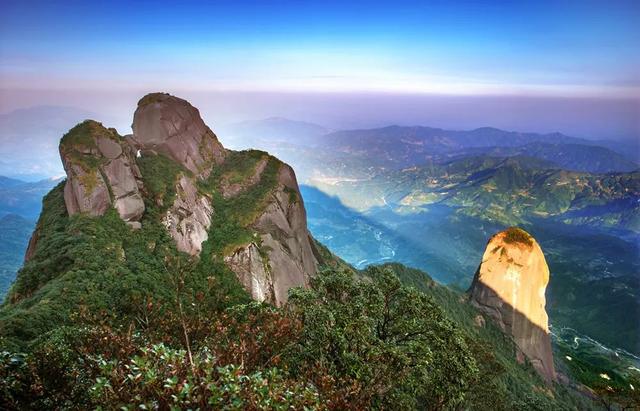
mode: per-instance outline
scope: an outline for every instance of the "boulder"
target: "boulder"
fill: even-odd
[[[146,209],[140,192],[142,185],[140,173],[136,165],[133,150],[117,133],[114,129],[107,129],[102,124],[92,120],[87,120],[72,128],[60,141],[60,154],[67,176],[64,191],[65,204],[69,215],[84,213],[94,216],[103,215],[110,207],[114,206],[124,221],[139,221]]]
[[[549,270],[543,253],[536,240],[523,230],[512,227],[493,236],[488,243],[470,289],[470,297],[473,304],[495,321],[504,332],[512,336],[515,343],[519,350],[519,356],[526,356],[538,373],[548,382],[556,381],[556,376],[553,361],[547,314],[545,308],[545,292],[549,279]]]
[[[226,152],[215,135],[203,121],[198,110],[186,101],[164,93],[152,93],[141,99],[135,112],[132,126],[133,132],[133,139],[139,149],[162,154],[172,159],[199,177],[207,177],[215,164],[221,163],[224,159]]]

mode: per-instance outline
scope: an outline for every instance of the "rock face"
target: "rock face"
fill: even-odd
[[[176,192],[169,205],[150,198],[163,210],[159,219],[175,242],[177,250],[200,257],[204,242],[211,238],[212,222],[216,214],[214,199],[219,198],[218,206],[236,219],[232,204],[245,210],[241,222],[234,220],[241,232],[250,234],[250,241],[230,239],[239,243],[232,247],[222,244],[211,247],[222,254],[207,258],[222,258],[254,299],[280,305],[286,301],[289,288],[308,285],[310,277],[316,273],[318,264],[313,243],[306,225],[306,214],[294,172],[289,166],[263,152],[254,151],[238,153],[225,150],[201,118],[198,110],[186,101],[164,93],[155,93],[142,97],[134,114],[133,135],[124,138],[97,122],[88,120],[71,129],[61,140],[60,152],[67,175],[64,194],[68,214],[83,213],[93,216],[102,215],[113,206],[122,219],[135,229],[140,228],[145,208],[143,197],[147,194],[141,173],[136,162],[138,157],[162,155],[180,166],[172,188]]]
[[[520,351],[519,358],[523,354],[527,357],[539,374],[548,382],[555,381],[556,377],[553,361],[547,314],[545,310],[545,292],[549,279],[549,270],[541,249],[533,237],[521,229],[510,228],[495,235],[489,240],[480,265],[475,275],[470,291],[471,300],[478,308],[494,320],[503,331],[511,335]]]
[[[278,170],[277,187],[271,195],[271,201],[251,227],[259,234],[259,244],[253,242],[237,249],[224,259],[227,264],[233,270],[254,299],[280,305],[286,302],[289,288],[299,286],[307,286],[310,277],[316,273],[318,262],[315,251],[306,226],[306,214],[293,169],[284,163]],[[259,162],[257,168],[265,168]]]
[[[91,215],[102,215],[112,206],[117,210],[122,219],[128,222],[138,221],[143,215],[145,208],[140,191],[142,184],[140,172],[136,164],[134,150],[115,130],[106,128],[99,123],[88,119],[71,129],[62,139],[60,145],[60,154],[67,176],[64,191],[65,204],[70,215],[81,212]]]
[[[199,194],[192,180],[182,175],[176,185],[176,198],[173,204],[163,218],[163,222],[172,237],[176,242],[177,249],[192,255],[196,255],[200,253],[202,244],[208,237],[208,232],[211,222],[211,218],[213,211],[210,200],[206,197]]]
[[[133,122],[133,139],[141,150],[154,152],[162,154],[172,159],[183,166],[195,175],[204,177],[208,176],[213,166],[222,162],[225,156],[225,151],[215,135],[206,125],[200,116],[199,111],[185,100],[163,93],[153,93],[142,98],[138,103]]]

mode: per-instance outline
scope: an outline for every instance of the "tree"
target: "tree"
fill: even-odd
[[[322,389],[328,378],[342,391],[340,398],[329,399],[329,407],[379,407],[397,409],[414,408],[419,405],[431,409],[449,408],[463,403],[468,385],[477,372],[476,364],[461,334],[447,318],[431,298],[416,290],[402,285],[397,277],[388,269],[375,268],[367,272],[369,277],[358,281],[350,271],[324,271],[312,280],[309,289],[295,289],[290,292],[288,311],[302,323],[300,338],[292,346],[288,365],[294,373],[308,376]]]

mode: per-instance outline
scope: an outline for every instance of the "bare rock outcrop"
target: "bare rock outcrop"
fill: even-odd
[[[176,242],[176,246],[179,251],[185,252],[191,255],[198,255],[202,249],[202,244],[208,237],[208,232],[211,222],[211,218],[213,211],[210,199],[203,195],[199,194],[197,189],[194,184],[193,180],[183,175],[179,179],[176,185],[176,197],[173,204],[166,213],[163,219],[163,223],[172,237]]]
[[[511,335],[520,352],[519,357],[523,354],[527,357],[538,373],[548,382],[555,381],[556,377],[553,361],[547,314],[545,310],[545,292],[549,279],[549,270],[543,253],[536,240],[523,230],[512,227],[495,235],[489,240],[480,265],[475,275],[470,291],[472,303],[494,320],[503,331]]]
[[[222,210],[229,218],[240,219],[234,212],[233,207],[245,210],[241,221],[232,221],[247,238],[229,238],[230,244],[215,244],[216,258],[223,259],[254,299],[280,305],[286,301],[290,287],[307,286],[318,265],[314,245],[306,226],[306,214],[294,172],[290,167],[265,153],[256,151],[238,152],[227,151],[202,119],[197,109],[186,101],[164,93],[155,93],[142,97],[134,114],[133,135],[121,138],[114,129],[107,129],[97,122],[88,120],[71,129],[61,140],[60,152],[68,178],[63,192],[68,214],[83,213],[94,216],[102,215],[113,206],[132,228],[140,228],[145,208],[143,196],[150,194],[155,180],[149,180],[147,190],[137,163],[138,157],[161,155],[180,166],[171,187],[172,204],[163,204],[162,199],[155,198],[155,204],[163,210],[159,219],[175,242],[177,250],[199,258],[204,244],[211,235],[213,217]],[[158,176],[144,175],[152,179]]]
[[[202,177],[208,176],[213,166],[222,162],[225,156],[225,150],[213,132],[206,125],[200,116],[199,111],[185,100],[163,93],[151,93],[141,99],[135,112],[132,126],[133,132],[133,139],[139,149],[162,154],[172,159],[183,166],[195,175]]]
[[[254,242],[237,249],[230,255],[225,257],[224,261],[235,274],[254,300],[261,302],[275,302],[274,287],[274,280],[271,274],[271,270],[267,256],[261,255],[260,247]]]
[[[287,301],[288,290],[293,287],[307,286],[311,277],[316,274],[318,262],[306,223],[306,213],[293,169],[282,162],[278,171],[276,188],[271,195],[271,201],[251,227],[259,234],[260,244],[252,243],[238,249],[225,260],[254,298],[280,306]]]
[[[115,207],[122,219],[128,222],[138,221],[143,215],[145,208],[140,191],[142,184],[140,172],[135,162],[134,149],[113,129],[108,129],[96,121],[88,120],[71,129],[62,139],[60,145],[60,154],[67,176],[64,191],[65,204],[69,214],[84,213],[95,216],[104,214],[111,206]]]

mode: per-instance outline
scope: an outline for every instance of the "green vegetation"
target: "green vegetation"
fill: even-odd
[[[372,269],[367,273],[371,281],[357,281],[350,272],[325,272],[313,279],[310,290],[296,289],[290,295],[290,308],[302,322],[301,336],[293,350],[294,361],[291,365],[292,372],[302,375],[323,370],[337,378],[341,386],[346,387],[342,400],[351,407],[364,408],[413,409],[424,403],[435,409],[455,407],[464,404],[467,385],[477,372],[476,364],[460,332],[429,297],[402,285],[390,271]]]
[[[413,207],[413,212],[421,212],[425,207],[425,198],[432,199],[431,203],[437,203],[455,207],[463,214],[507,225],[520,225],[535,218],[555,218],[567,223],[620,228],[640,232],[640,212],[636,201],[640,193],[640,172],[597,174],[559,170],[532,158],[519,156],[510,158],[479,156],[400,170],[383,170],[365,179],[353,182],[346,180],[338,184],[316,184],[329,195],[338,195],[345,205],[358,210],[366,210],[387,204],[396,207],[398,211],[405,211]]]
[[[530,248],[533,244],[533,240],[531,236],[525,231],[517,227],[509,227],[504,231],[504,235],[503,239],[506,243],[513,244],[522,244]]]
[[[97,148],[95,137],[102,136],[111,137],[111,132],[100,123],[93,120],[86,120],[78,124],[69,130],[61,139],[60,144],[63,148],[67,149],[88,148],[86,149]]]
[[[556,384],[551,388],[546,386],[530,364],[519,365],[515,360],[515,344],[504,333],[487,318],[477,322],[482,316],[468,301],[466,295],[461,292],[439,285],[429,278],[424,272],[395,263],[380,266],[394,272],[403,283],[416,288],[432,298],[435,302],[464,333],[465,339],[478,363],[480,377],[471,384],[470,396],[473,409],[510,410],[515,409],[519,410],[596,409],[596,405],[560,384]]]
[[[277,176],[282,163],[278,160],[261,151],[249,150],[250,151],[230,152],[222,166],[215,167],[208,179],[199,185],[202,192],[211,195],[213,207],[216,211],[212,217],[209,242],[210,247],[205,254],[217,255],[221,259],[235,248],[256,240],[250,226],[264,209],[270,195],[277,186]],[[268,162],[258,183],[245,188],[237,195],[227,199],[222,196],[220,189],[220,185],[223,181],[253,174],[256,163],[266,157]]]
[[[358,280],[351,270],[326,269],[313,279],[309,289],[291,289],[289,302],[282,310],[261,304],[228,302],[226,309],[213,311],[187,284],[179,285],[189,267],[171,259],[165,275],[174,278],[174,288],[167,290],[166,307],[153,297],[145,302],[145,310],[117,324],[113,317],[95,316],[89,311],[77,315],[70,326],[53,328],[33,341],[23,355],[6,351],[0,355],[0,407],[12,409],[93,408],[99,405],[108,408],[148,408],[303,409],[478,409],[507,410],[586,409],[590,407],[559,386],[547,388],[530,366],[515,363],[513,343],[493,325],[478,326],[474,320],[477,313],[458,293],[437,285],[422,273],[397,264],[368,268],[365,280]]]
[[[88,172],[97,170],[103,160],[102,156],[88,155],[86,152],[97,149],[96,140],[101,137],[117,140],[121,138],[114,129],[107,129],[99,122],[92,120],[86,120],[80,123],[67,132],[62,138],[60,142],[60,149],[69,160],[83,168],[87,175],[93,176],[93,178],[97,178],[97,174]],[[86,181],[85,183],[91,185],[93,181]]]
[[[171,205],[175,199],[176,191],[176,183],[179,177],[180,173],[191,176],[190,172],[182,167],[177,163],[169,159],[161,154],[156,155],[145,155],[137,159],[137,163],[144,180],[144,187],[146,191],[145,201],[145,205],[147,212],[153,214],[153,218],[157,219],[161,213],[165,212]]]
[[[248,296],[232,274],[216,270],[209,260],[202,260],[195,264],[176,251],[174,243],[157,218],[158,212],[150,212],[144,217],[142,229],[133,231],[120,219],[115,210],[110,210],[103,217],[94,218],[83,215],[66,216],[61,183],[44,199],[44,209],[38,224],[39,242],[34,257],[23,267],[0,312],[0,335],[8,346],[25,348],[39,336],[64,324],[76,324],[79,317],[89,313],[112,325],[128,324],[132,321],[145,323],[150,304],[162,311],[171,310],[173,290],[176,286],[175,267],[189,267],[181,270],[179,282],[191,291],[188,299],[199,299],[212,313],[232,303],[248,301]],[[184,303],[190,307],[190,301]]]
[[[254,303],[246,305],[230,304],[226,310],[213,314],[197,298],[193,300],[194,311],[183,317],[174,303],[172,310],[165,311],[148,302],[145,317],[129,317],[132,322],[115,326],[104,318],[76,317],[74,325],[55,329],[43,334],[30,345],[28,354],[3,353],[0,359],[0,406],[7,408],[92,408],[99,404],[110,408],[168,408],[227,407],[231,409],[282,409],[307,407],[313,409],[414,408],[421,403],[434,409],[467,403],[468,383],[477,372],[475,362],[458,329],[427,296],[404,286],[388,270],[371,273],[372,281],[357,281],[349,271],[325,271],[314,280],[309,290],[292,290],[290,304],[282,310]],[[191,289],[178,287],[174,291],[175,302],[190,296]]]
[[[168,96],[170,95],[166,93],[151,93],[146,95],[138,101],[138,107],[141,107],[146,105],[155,103],[161,101],[163,97]]]

